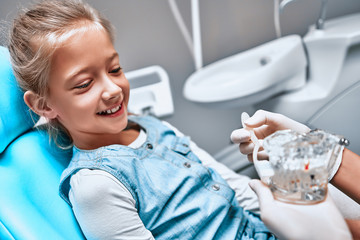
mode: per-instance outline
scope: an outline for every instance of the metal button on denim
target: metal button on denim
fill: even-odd
[[[212,184],[212,188],[215,192],[216,191],[220,190],[220,186],[218,184],[214,184],[213,186]]]
[[[147,149],[151,149],[149,150],[153,149],[153,145],[149,143],[146,145]]]
[[[183,164],[186,168],[190,168],[191,166],[192,165],[188,162],[186,162]]]

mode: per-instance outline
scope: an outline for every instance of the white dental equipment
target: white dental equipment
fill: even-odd
[[[183,91],[184,97],[189,100],[204,105],[213,106],[236,107],[242,105],[247,105],[257,103],[283,92],[290,92],[302,88],[306,82],[306,69],[307,61],[300,36],[290,36],[260,46],[249,51],[245,51],[215,62],[203,67],[201,38],[200,29],[200,22],[199,5],[198,0],[191,0],[191,7],[192,38],[183,20],[176,4],[175,0],[169,0],[170,8],[179,27],[185,39],[194,60],[196,71],[186,80]]]
[[[162,67],[158,66],[152,66],[140,69],[129,72],[126,73],[126,76],[129,81],[130,85],[130,97],[128,107],[130,112],[136,114],[148,114],[153,115],[157,117],[162,117],[167,116],[173,114],[174,110],[173,101],[169,82],[169,78],[166,72]]]

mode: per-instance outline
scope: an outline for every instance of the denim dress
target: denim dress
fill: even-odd
[[[61,176],[60,189],[60,196],[71,205],[68,197],[71,175],[84,168],[103,170],[113,175],[127,188],[134,198],[139,216],[147,229],[151,231],[155,239],[199,239],[203,240],[219,239],[223,240],[240,239],[275,239],[257,215],[242,209],[235,198],[235,193],[221,176],[214,169],[204,167],[189,147],[190,143],[189,137],[179,137],[169,128],[160,121],[152,117],[129,116],[129,120],[140,125],[146,133],[147,138],[143,145],[136,149],[121,145],[111,145],[92,150],[80,150],[74,146],[72,160]]]

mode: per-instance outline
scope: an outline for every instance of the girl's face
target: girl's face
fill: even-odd
[[[57,49],[52,60],[49,82],[49,92],[47,100],[47,104],[52,111],[53,115],[69,132],[76,146],[80,148],[88,149],[116,143],[120,143],[119,139],[121,131],[127,126],[127,107],[129,96],[129,84],[119,64],[119,57],[108,35],[102,30],[90,29],[84,32],[75,34],[65,41],[60,48]]]

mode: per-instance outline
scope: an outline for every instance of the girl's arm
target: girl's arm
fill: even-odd
[[[105,171],[99,170],[82,169],[72,176],[70,182],[71,188],[69,193],[69,197],[73,207],[73,211],[80,226],[84,234],[87,239],[129,239],[150,240],[154,239],[150,231],[146,229],[137,212],[135,205],[135,201],[130,193],[123,184],[122,184],[114,177]]]
[[[331,181],[332,184],[343,192],[350,197],[355,201],[360,204],[360,156],[345,148],[343,152],[342,162],[337,172]]]

